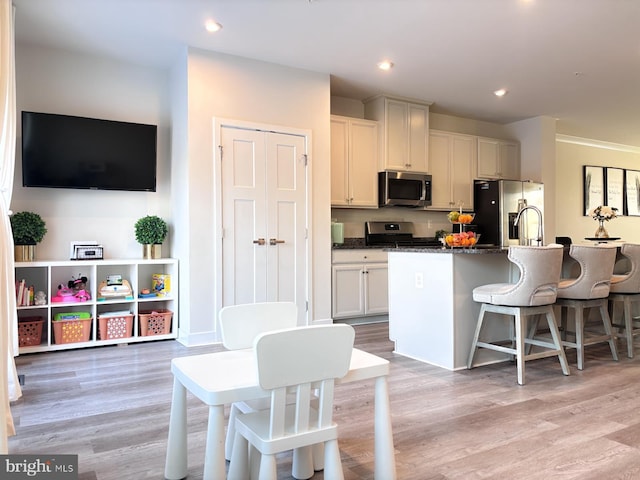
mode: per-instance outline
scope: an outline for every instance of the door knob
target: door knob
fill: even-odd
[[[270,238],[269,242],[271,246],[272,245],[273,245],[285,243],[285,241],[283,240],[278,240],[274,238]]]
[[[264,245],[265,245],[266,242],[264,238],[258,238],[257,240],[253,240],[253,244]]]

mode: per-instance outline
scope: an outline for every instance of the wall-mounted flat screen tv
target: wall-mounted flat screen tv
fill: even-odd
[[[22,167],[23,187],[33,187],[141,191],[156,192],[157,125],[151,125],[72,116],[22,111]]]

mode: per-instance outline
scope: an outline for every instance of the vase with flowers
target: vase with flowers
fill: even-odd
[[[604,226],[604,222],[612,219],[616,217],[618,209],[614,207],[604,206],[599,206],[590,211],[590,216],[599,222],[599,226],[594,235],[595,238],[609,238],[609,234]]]

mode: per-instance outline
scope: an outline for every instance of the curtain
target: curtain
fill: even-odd
[[[8,436],[16,434],[10,408],[10,401],[18,399],[22,393],[17,378],[14,356],[18,351],[16,302],[14,289],[15,283],[13,240],[9,218],[9,209],[12,193],[15,160],[17,115],[16,110],[15,85],[14,8],[10,0],[0,0],[0,372],[0,454],[8,454]]]

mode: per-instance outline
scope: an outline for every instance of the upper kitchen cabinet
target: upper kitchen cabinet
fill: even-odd
[[[516,180],[520,179],[520,161],[519,144],[516,142],[490,138],[478,137],[478,161],[477,165],[478,177],[492,179],[511,179]]]
[[[380,144],[380,150],[381,154],[379,170],[393,170],[423,173],[429,173],[429,167],[429,103],[422,103],[384,96],[377,96],[365,101],[364,107],[365,117],[380,122],[381,127]]]
[[[431,167],[432,183],[432,204],[430,209],[437,209],[448,210],[457,209],[462,205],[463,209],[468,210],[473,209],[473,181],[475,177],[475,173],[477,154],[477,137],[468,135],[434,130],[430,130],[429,155]]]
[[[337,207],[378,207],[377,180],[378,148],[378,123],[374,121],[331,115],[331,205]]]

